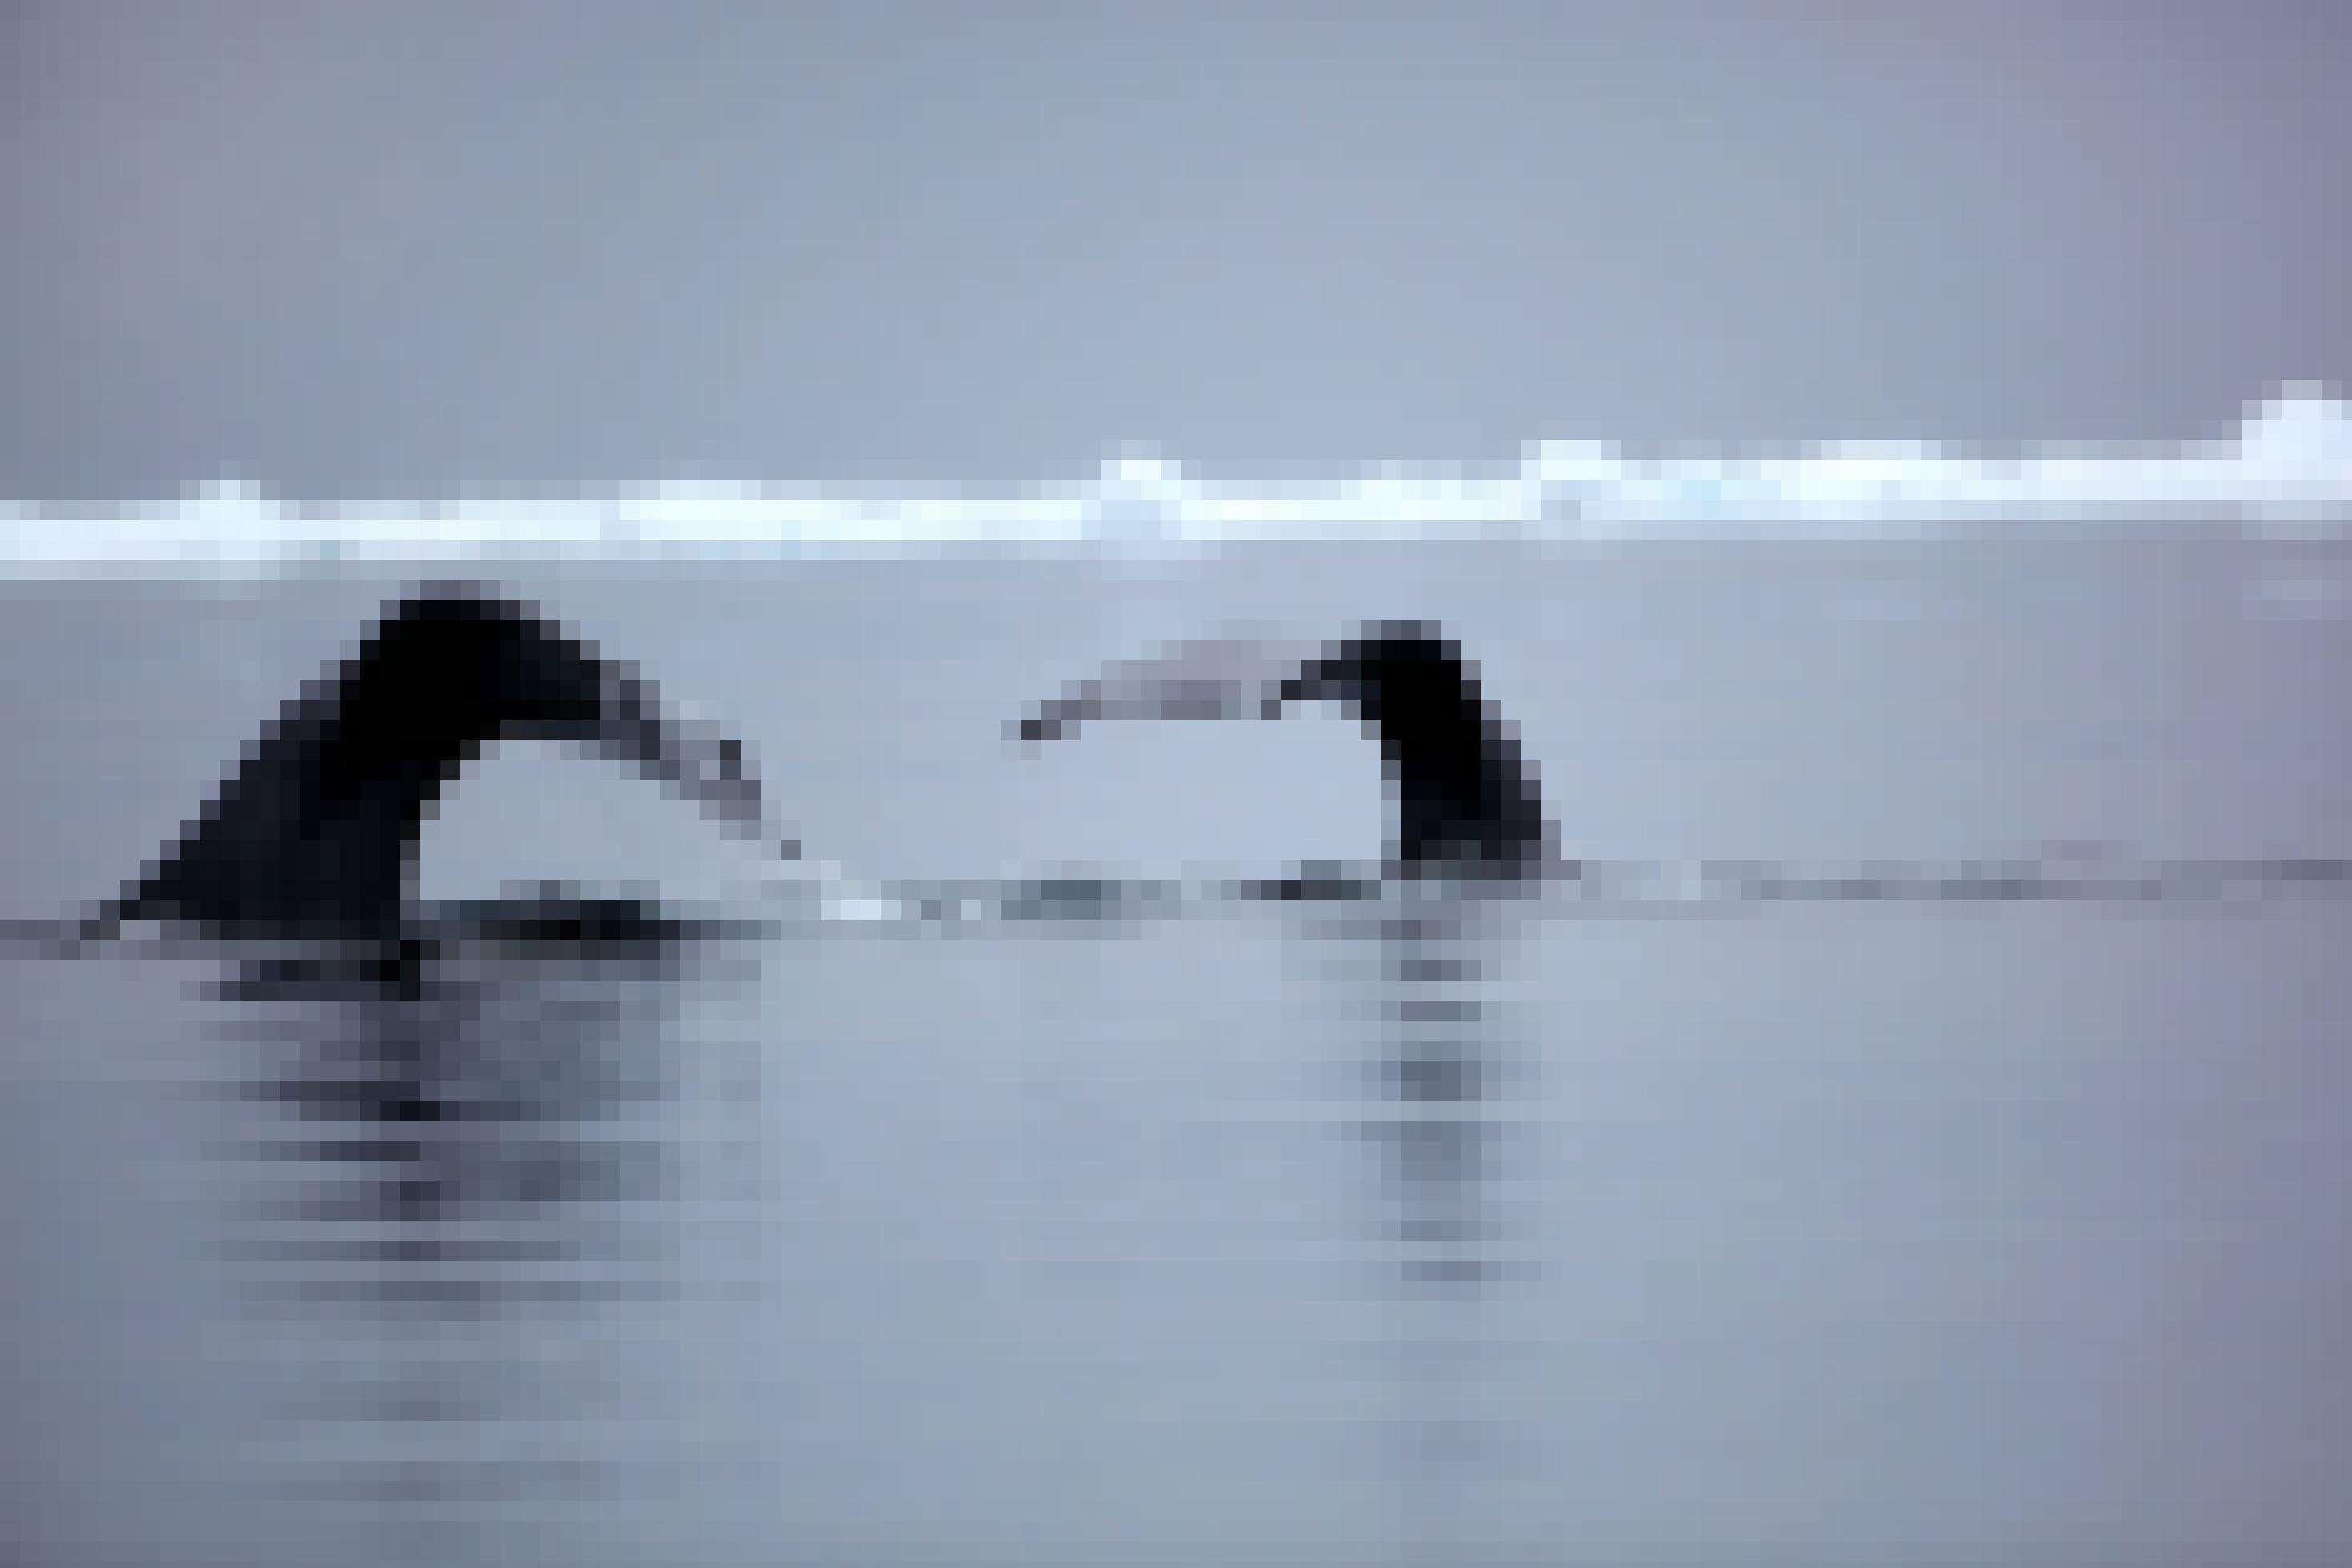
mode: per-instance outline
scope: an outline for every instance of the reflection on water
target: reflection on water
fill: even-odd
[[[1360,1086],[1353,1129],[1375,1157],[1371,1178],[1398,1309],[1390,1368],[1394,1406],[1383,1445],[1393,1479],[1398,1543],[1408,1561],[1444,1563],[1496,1544],[1482,1487],[1524,1468],[1530,1441],[1495,1396],[1526,1375],[1530,1347],[1496,1324],[1494,1298],[1529,1276],[1534,1239],[1510,1224],[1526,1196],[1524,1151],[1510,1142],[1528,1124],[1532,1083],[1523,1009],[1511,1005],[1526,918],[1538,902],[1530,890],[1498,888],[1457,893],[1443,884],[1390,886],[1370,902],[1345,899],[1306,922],[1319,961],[1337,971],[1349,1015],[1366,1025],[1348,1076]]]
[[[793,1074],[831,1106],[835,1135],[899,1150],[898,1170],[826,1160],[815,1128],[772,1105],[761,1113],[769,1136],[810,1138],[803,1176],[761,1210],[774,1264],[764,1271],[762,1343],[793,1336],[793,1297],[838,1290],[855,1255],[912,1261],[929,1254],[967,1282],[983,1322],[991,1292],[1026,1321],[974,1335],[970,1377],[992,1358],[1042,1370],[1057,1333],[1081,1343],[1142,1313],[1157,1332],[1099,1366],[1125,1365],[1128,1397],[1223,1355],[1265,1355],[1263,1328],[1297,1302],[1300,1343],[1329,1357],[1296,1392],[1232,1384],[1220,1398],[1154,1437],[1151,1419],[1121,1435],[1114,1402],[1088,1440],[1141,1474],[1200,1468],[1209,1449],[1254,1426],[1260,1466],[1357,1472],[1328,1502],[1260,1500],[1276,1537],[1341,1508],[1356,1517],[1338,1532],[1444,1551],[1475,1510],[1458,1497],[1480,1458],[1492,1458],[1473,1383],[1509,1372],[1491,1357],[1465,1356],[1483,1333],[1475,1300],[1509,1274],[1510,1239],[1493,1218],[1495,1115],[1510,1074],[1490,981],[1508,914],[1409,890],[1405,902],[1341,900],[1340,915],[1276,907],[1220,922],[1201,912],[1137,936],[1134,895],[1058,881],[1014,890],[994,928],[1013,948],[972,950],[946,988],[976,984],[982,968],[1009,969],[1045,989],[1010,1001],[1034,1067],[1001,1080],[993,1095],[973,1081],[971,1056],[1013,1045],[1002,1020],[966,1018],[966,1038],[890,1039],[894,1009],[837,979],[832,995],[883,1023],[873,1040],[824,1027],[825,1002],[802,994],[868,966],[905,985],[944,949],[874,944],[853,928],[772,951],[794,977],[758,992],[766,1051],[792,1055],[799,1020],[817,1026],[805,1049],[836,1054]],[[612,1550],[585,1521],[618,1514],[676,1519],[676,1487],[664,1488],[658,1433],[686,1434],[703,1417],[646,1344],[698,1321],[677,1248],[714,1212],[714,1188],[680,1185],[683,1161],[713,1122],[688,1114],[679,1065],[701,1045],[679,1019],[712,984],[742,986],[741,946],[733,970],[725,937],[566,949],[476,919],[435,941],[289,958],[246,956],[220,984],[247,1067],[231,1100],[247,1126],[232,1150],[247,1198],[233,1229],[237,1269],[257,1305],[312,1346],[288,1412],[309,1433],[284,1462],[279,1491],[415,1558],[515,1561],[517,1553]],[[1286,1030],[1259,1040],[1252,1056],[1222,1061],[1150,1024],[1156,957],[1272,945],[1270,976],[1312,994],[1293,1007],[1360,1087],[1340,1117],[1297,1113],[1318,1090],[1283,1056]],[[839,1539],[849,1529],[837,1505],[783,1473],[845,1413],[806,1365],[728,1454],[690,1441],[674,1456]],[[920,1484],[921,1397],[899,1397],[875,1468]],[[973,1453],[1009,1547],[1025,1486],[1049,1476]],[[992,1169],[1027,1162],[1047,1179],[1012,1202],[976,1199]],[[860,1222],[860,1194],[903,1187],[904,1219],[889,1229]],[[1082,1499],[1060,1527],[1121,1539],[1114,1518],[1089,1520]],[[1280,1188],[1319,1168],[1340,1185],[1323,1200]],[[1213,1128],[1245,1124],[1271,1145],[1254,1157]],[[993,1419],[1055,1424],[998,1395]],[[887,1344],[888,1291],[866,1304],[870,1328]],[[1203,1549],[1232,1533],[1200,1498]],[[1255,1166],[1248,1195],[1216,1179]],[[895,1403],[885,1376],[856,1402]],[[843,1186],[842,1213],[827,1214],[825,1179]],[[792,1517],[770,1517],[779,1540],[798,1538]]]
[[[679,1218],[690,1203],[708,1222],[721,1195],[690,1177],[727,1127],[698,1086],[695,1056],[723,1042],[681,1035],[682,1007],[729,986],[722,940],[612,907],[582,910],[525,915],[459,909],[432,935],[379,946],[229,961],[215,994],[232,1012],[220,1027],[240,1076],[223,1096],[237,1133],[223,1144],[240,1197],[227,1236],[244,1301],[304,1354],[284,1378],[282,1410],[295,1424],[270,1488],[348,1526],[352,1549],[436,1563],[549,1555],[590,1562],[597,1519],[679,1500],[658,1439],[688,1420],[664,1343],[694,1325],[688,1273]]]
[[[2342,1258],[2311,1195],[2340,1186],[2340,1054],[2324,1040],[2342,908],[2272,902],[2265,916],[2117,922],[2055,909],[1990,923],[1870,909],[1737,924],[1577,921],[1586,893],[1454,896],[1430,885],[1166,904],[1068,877],[883,920],[668,925],[615,906],[459,911],[378,949],[212,951],[212,995],[168,1027],[214,1023],[202,1124],[219,1156],[191,1186],[221,1190],[242,1386],[269,1417],[248,1469],[302,1547],[243,1563],[1477,1562],[1540,1543],[1669,1541],[1685,1506],[1777,1542],[1807,1539],[1804,1511],[1916,1542],[1920,1519],[2056,1518],[2103,1484],[2118,1515],[2166,1520],[2161,1463],[2112,1458],[2129,1437],[2210,1452],[2199,1431],[2309,1429],[2312,1454],[2345,1426],[2339,1400],[2294,1405],[2342,1298],[2285,1260]],[[2293,1466],[2219,1456],[2204,1485],[2231,1519],[2282,1506]],[[2114,1292],[2147,1304],[2144,1333],[2114,1317]]]

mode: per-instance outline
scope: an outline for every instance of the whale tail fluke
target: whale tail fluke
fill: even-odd
[[[797,858],[798,841],[772,823],[744,748],[715,726],[673,714],[651,683],[520,603],[467,582],[425,583],[389,609],[351,656],[305,685],[177,840],[93,917],[101,930],[151,919],[209,936],[380,936],[399,931],[405,915],[423,826],[443,791],[494,741],[511,737],[573,741],[626,763],[702,809],[733,836],[761,842],[780,858]]]
[[[1432,622],[1372,622],[1341,641],[1307,649],[1250,637],[1181,643],[1155,657],[1118,664],[1030,710],[1012,726],[1014,737],[1029,747],[1064,737],[1096,719],[1275,718],[1299,703],[1330,701],[1356,714],[1378,745],[1398,803],[1390,863],[1398,875],[1523,879],[1549,874],[1562,865],[1556,832],[1544,812],[1533,769],[1523,762],[1512,727],[1483,695],[1471,660]]]

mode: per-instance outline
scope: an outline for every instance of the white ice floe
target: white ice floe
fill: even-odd
[[[2242,525],[2255,538],[2340,539],[2352,515],[2352,405],[2314,386],[2289,385],[2252,409],[2231,438],[2198,443],[2098,448],[2052,443],[2003,455],[1923,442],[1817,442],[1780,453],[1639,458],[1607,442],[1536,441],[1515,465],[1378,463],[1321,479],[1251,484],[1202,478],[1147,447],[1121,447],[1091,479],[1021,485],[986,492],[951,484],[891,487],[680,480],[545,497],[469,494],[438,501],[289,503],[243,479],[209,484],[166,503],[131,506],[103,516],[0,501],[0,571],[37,578],[134,575],[243,577],[343,562],[427,563],[548,559],[884,557],[948,551],[1010,550],[1150,560],[1276,539],[1450,539],[1474,536],[1610,543],[1666,538],[1932,538],[1956,527],[2015,530],[2021,537],[2084,524],[2120,528],[2186,517]]]

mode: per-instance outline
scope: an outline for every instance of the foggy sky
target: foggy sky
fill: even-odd
[[[235,471],[306,497],[446,493],[471,481],[555,485],[688,469],[743,476],[1015,478],[1089,470],[1113,441],[1148,440],[1196,465],[1508,455],[1536,436],[1734,441],[1842,435],[2178,440],[2228,433],[2245,402],[2287,379],[2346,382],[2352,244],[2333,178],[2352,135],[2352,29],[2336,6],[1839,6],[622,5],[14,5],[0,32],[0,495],[114,503]]]

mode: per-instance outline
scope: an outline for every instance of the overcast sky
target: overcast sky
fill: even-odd
[[[125,4],[9,4],[0,14],[0,495],[100,503],[158,495],[232,468],[303,497],[444,493],[476,480],[561,485],[692,467],[739,476],[1014,478],[1091,469],[1111,442],[1148,439],[1198,465],[1507,455],[1536,435],[1730,441],[1835,435],[2172,439],[2225,433],[2246,400],[2287,379],[2347,380],[2352,236],[2336,188],[2352,131],[2352,23],[2336,5],[1885,6],[1081,5]]]

